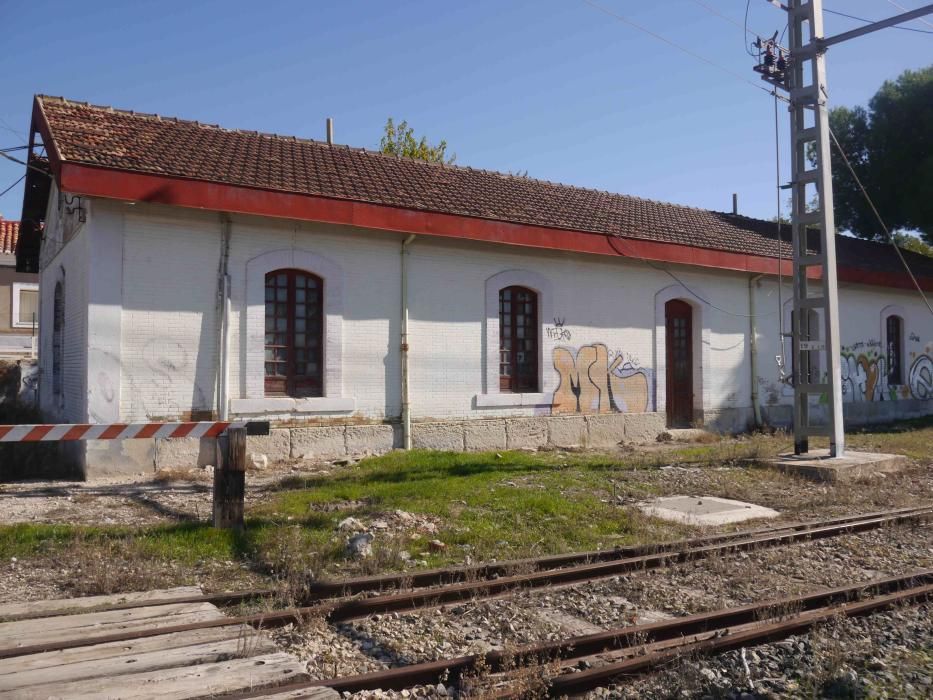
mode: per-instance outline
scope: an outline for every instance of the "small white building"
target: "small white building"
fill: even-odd
[[[251,449],[276,459],[380,452],[402,446],[460,450],[615,444],[622,440],[652,438],[669,426],[704,425],[714,430],[742,431],[758,422],[788,424],[792,394],[774,358],[781,353],[779,315],[790,329],[789,243],[784,242],[780,260],[775,223],[461,167],[430,164],[321,142],[249,132],[40,96],[35,100],[31,133],[44,147],[50,178],[31,169],[23,215],[24,254],[41,273],[40,402],[50,421],[103,423],[250,417],[273,420],[272,435],[251,439]],[[933,413],[933,321],[889,246],[838,237],[846,418],[858,423]],[[212,447],[195,441],[143,441],[89,444],[76,455],[90,471],[212,462]],[[905,252],[922,285],[933,292],[933,260]],[[783,275],[783,310],[778,307],[779,272]],[[813,372],[827,364],[813,352]]]

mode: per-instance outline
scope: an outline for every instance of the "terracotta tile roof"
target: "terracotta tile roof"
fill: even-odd
[[[848,267],[893,274],[901,276],[905,275],[904,268],[891,244],[843,236],[836,236],[837,264],[839,268]],[[912,272],[919,278],[933,278],[933,258],[908,250],[902,249],[902,253]]]
[[[15,254],[16,246],[19,235],[20,222],[5,220],[0,216],[0,254]]]
[[[55,146],[66,161],[118,170],[169,176],[479,218],[649,240],[768,257],[778,256],[776,228],[773,222],[465,167],[436,164],[316,141],[250,131],[230,130],[213,125],[74,102],[54,97],[36,97],[48,123]],[[900,273],[902,269],[891,247],[839,236],[839,265]],[[933,277],[933,259],[904,251],[917,274]],[[790,245],[784,242],[784,256],[791,256]]]
[[[778,255],[774,224],[743,217],[465,167],[434,164],[369,151],[276,135],[224,129],[216,126],[39,96],[39,100],[59,152],[67,161],[121,170],[194,179],[488,219],[660,241],[756,255]]]

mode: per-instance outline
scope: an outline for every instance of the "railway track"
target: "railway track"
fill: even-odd
[[[908,522],[926,521],[933,513],[933,505],[815,521],[674,542],[516,561],[474,567],[462,567],[424,572],[412,576],[392,575],[329,583],[318,589],[310,605],[300,607],[180,625],[59,639],[44,643],[0,648],[0,659],[98,644],[122,642],[160,635],[229,626],[273,627],[302,621],[312,617],[324,617],[334,622],[361,618],[373,614],[435,606],[451,602],[495,597],[530,588],[572,584],[699,559],[713,555],[777,546],[865,531]],[[182,602],[215,602],[219,599],[240,600],[269,593],[257,590],[192,597]],[[328,597],[344,591],[378,591],[381,586],[401,587],[407,583],[413,588],[402,592],[377,593],[369,597],[353,596]],[[106,608],[110,610],[159,605],[159,600],[129,602]],[[516,567],[541,567],[530,573],[504,575]],[[68,614],[67,610],[45,611],[44,617]],[[440,580],[451,580],[455,582],[436,584]]]
[[[899,576],[872,580],[846,586],[649,624],[628,626],[541,644],[530,645],[507,652],[499,651],[440,660],[358,675],[288,684],[274,688],[275,694],[324,687],[341,692],[356,692],[368,690],[399,690],[443,681],[447,684],[482,683],[485,689],[483,696],[504,700],[521,698],[524,692],[509,688],[509,682],[521,669],[548,664],[557,666],[557,672],[547,680],[548,693],[555,696],[579,693],[608,683],[621,676],[643,673],[686,654],[711,654],[777,640],[809,631],[813,626],[837,617],[861,616],[900,605],[922,602],[933,598],[933,569],[926,569]],[[274,691],[261,690],[233,695],[228,700],[245,700],[270,696]],[[582,672],[572,667],[582,659],[593,659],[593,667]],[[476,669],[482,669],[483,676],[470,676]]]
[[[835,536],[933,516],[933,504],[923,506],[865,513],[834,518],[794,522],[773,526],[672,541],[479,564],[336,580],[311,581],[308,585],[304,603],[395,591],[423,589],[460,583],[499,582],[498,587],[505,583],[502,579],[564,569],[571,570],[559,576],[573,575],[572,567],[592,564],[618,562],[623,568],[631,566],[636,558],[670,554],[703,557],[702,547],[715,547],[727,552],[729,543],[736,545],[737,551],[758,546],[774,546],[771,538],[795,534],[799,539]],[[100,596],[106,603],[94,604],[92,598],[75,599],[75,606],[51,609],[39,605],[13,614],[0,614],[0,622],[65,615],[77,612],[98,612],[183,603],[207,603],[219,605],[229,605],[251,600],[272,598],[279,592],[274,588],[257,588],[237,591],[196,594],[180,597],[128,599],[124,602],[114,603],[111,596]],[[650,563],[665,564],[668,559],[646,559],[645,569]],[[780,539],[778,546],[787,542]]]

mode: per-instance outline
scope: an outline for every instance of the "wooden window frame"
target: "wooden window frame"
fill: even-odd
[[[696,407],[694,327],[695,310],[689,302],[676,298],[665,301],[665,365],[666,415],[668,423],[671,427],[691,427],[695,418]],[[685,390],[680,392],[674,381],[678,373],[677,321],[682,321],[683,347],[684,374],[687,380]],[[677,409],[680,405],[679,397],[683,403],[683,415],[678,414]]]
[[[323,278],[306,270],[290,268],[268,271],[264,277],[264,344],[263,351],[264,395],[268,397],[282,397],[303,398],[324,396],[324,343],[325,287]],[[313,320],[306,311],[304,335],[317,337],[316,347],[310,348],[308,339],[300,349],[296,342],[296,337],[303,333],[297,329],[298,321],[296,310],[299,305],[297,282],[306,278],[315,282],[318,292],[316,305],[318,310]],[[279,299],[267,299],[271,281],[275,296],[281,287],[275,283],[280,275],[285,275],[285,330],[268,329],[269,303],[273,305],[272,320],[283,318],[278,312]],[[316,364],[316,372],[299,374],[296,367],[300,362]],[[269,374],[269,364],[284,365],[285,374]],[[285,343],[275,342],[275,333],[285,334]],[[285,360],[276,359],[275,352],[284,350]],[[302,361],[298,356],[300,351],[307,353]],[[273,351],[273,359],[270,363],[268,351]],[[310,305],[305,298],[304,306]],[[271,333],[273,342],[268,342]]]
[[[54,289],[53,296],[52,351],[52,384],[53,396],[63,396],[64,332],[65,319],[64,308],[64,282],[58,281]]]
[[[889,386],[900,386],[904,384],[903,354],[904,322],[902,317],[896,314],[889,314],[885,320],[885,348],[887,379]],[[892,339],[892,321],[896,323],[896,338]],[[892,348],[896,357],[896,362],[892,363]]]
[[[499,289],[499,393],[536,393],[540,391],[539,366],[540,338],[539,319],[539,296],[536,291],[522,285],[513,285]],[[523,315],[530,316],[523,326],[527,337],[520,338],[518,318],[519,314],[515,306],[515,298],[517,294],[529,294],[531,305],[531,312]],[[533,347],[524,349],[525,353],[530,354],[532,361],[524,363],[524,371],[520,372],[516,357],[522,350],[520,343],[530,340]],[[510,303],[509,311],[504,310],[504,303]],[[511,296],[509,300],[504,299],[506,292]],[[503,359],[505,353],[508,353],[508,360]],[[508,367],[508,374],[502,371]]]

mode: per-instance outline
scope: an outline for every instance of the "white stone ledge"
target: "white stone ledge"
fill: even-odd
[[[477,394],[474,398],[476,408],[536,407],[541,406],[546,406],[551,404],[553,395],[549,393],[500,393],[496,394]]]
[[[235,414],[299,413],[348,413],[355,410],[355,398],[349,397],[314,397],[297,399],[286,397],[270,397],[259,399],[231,399],[230,411]]]

